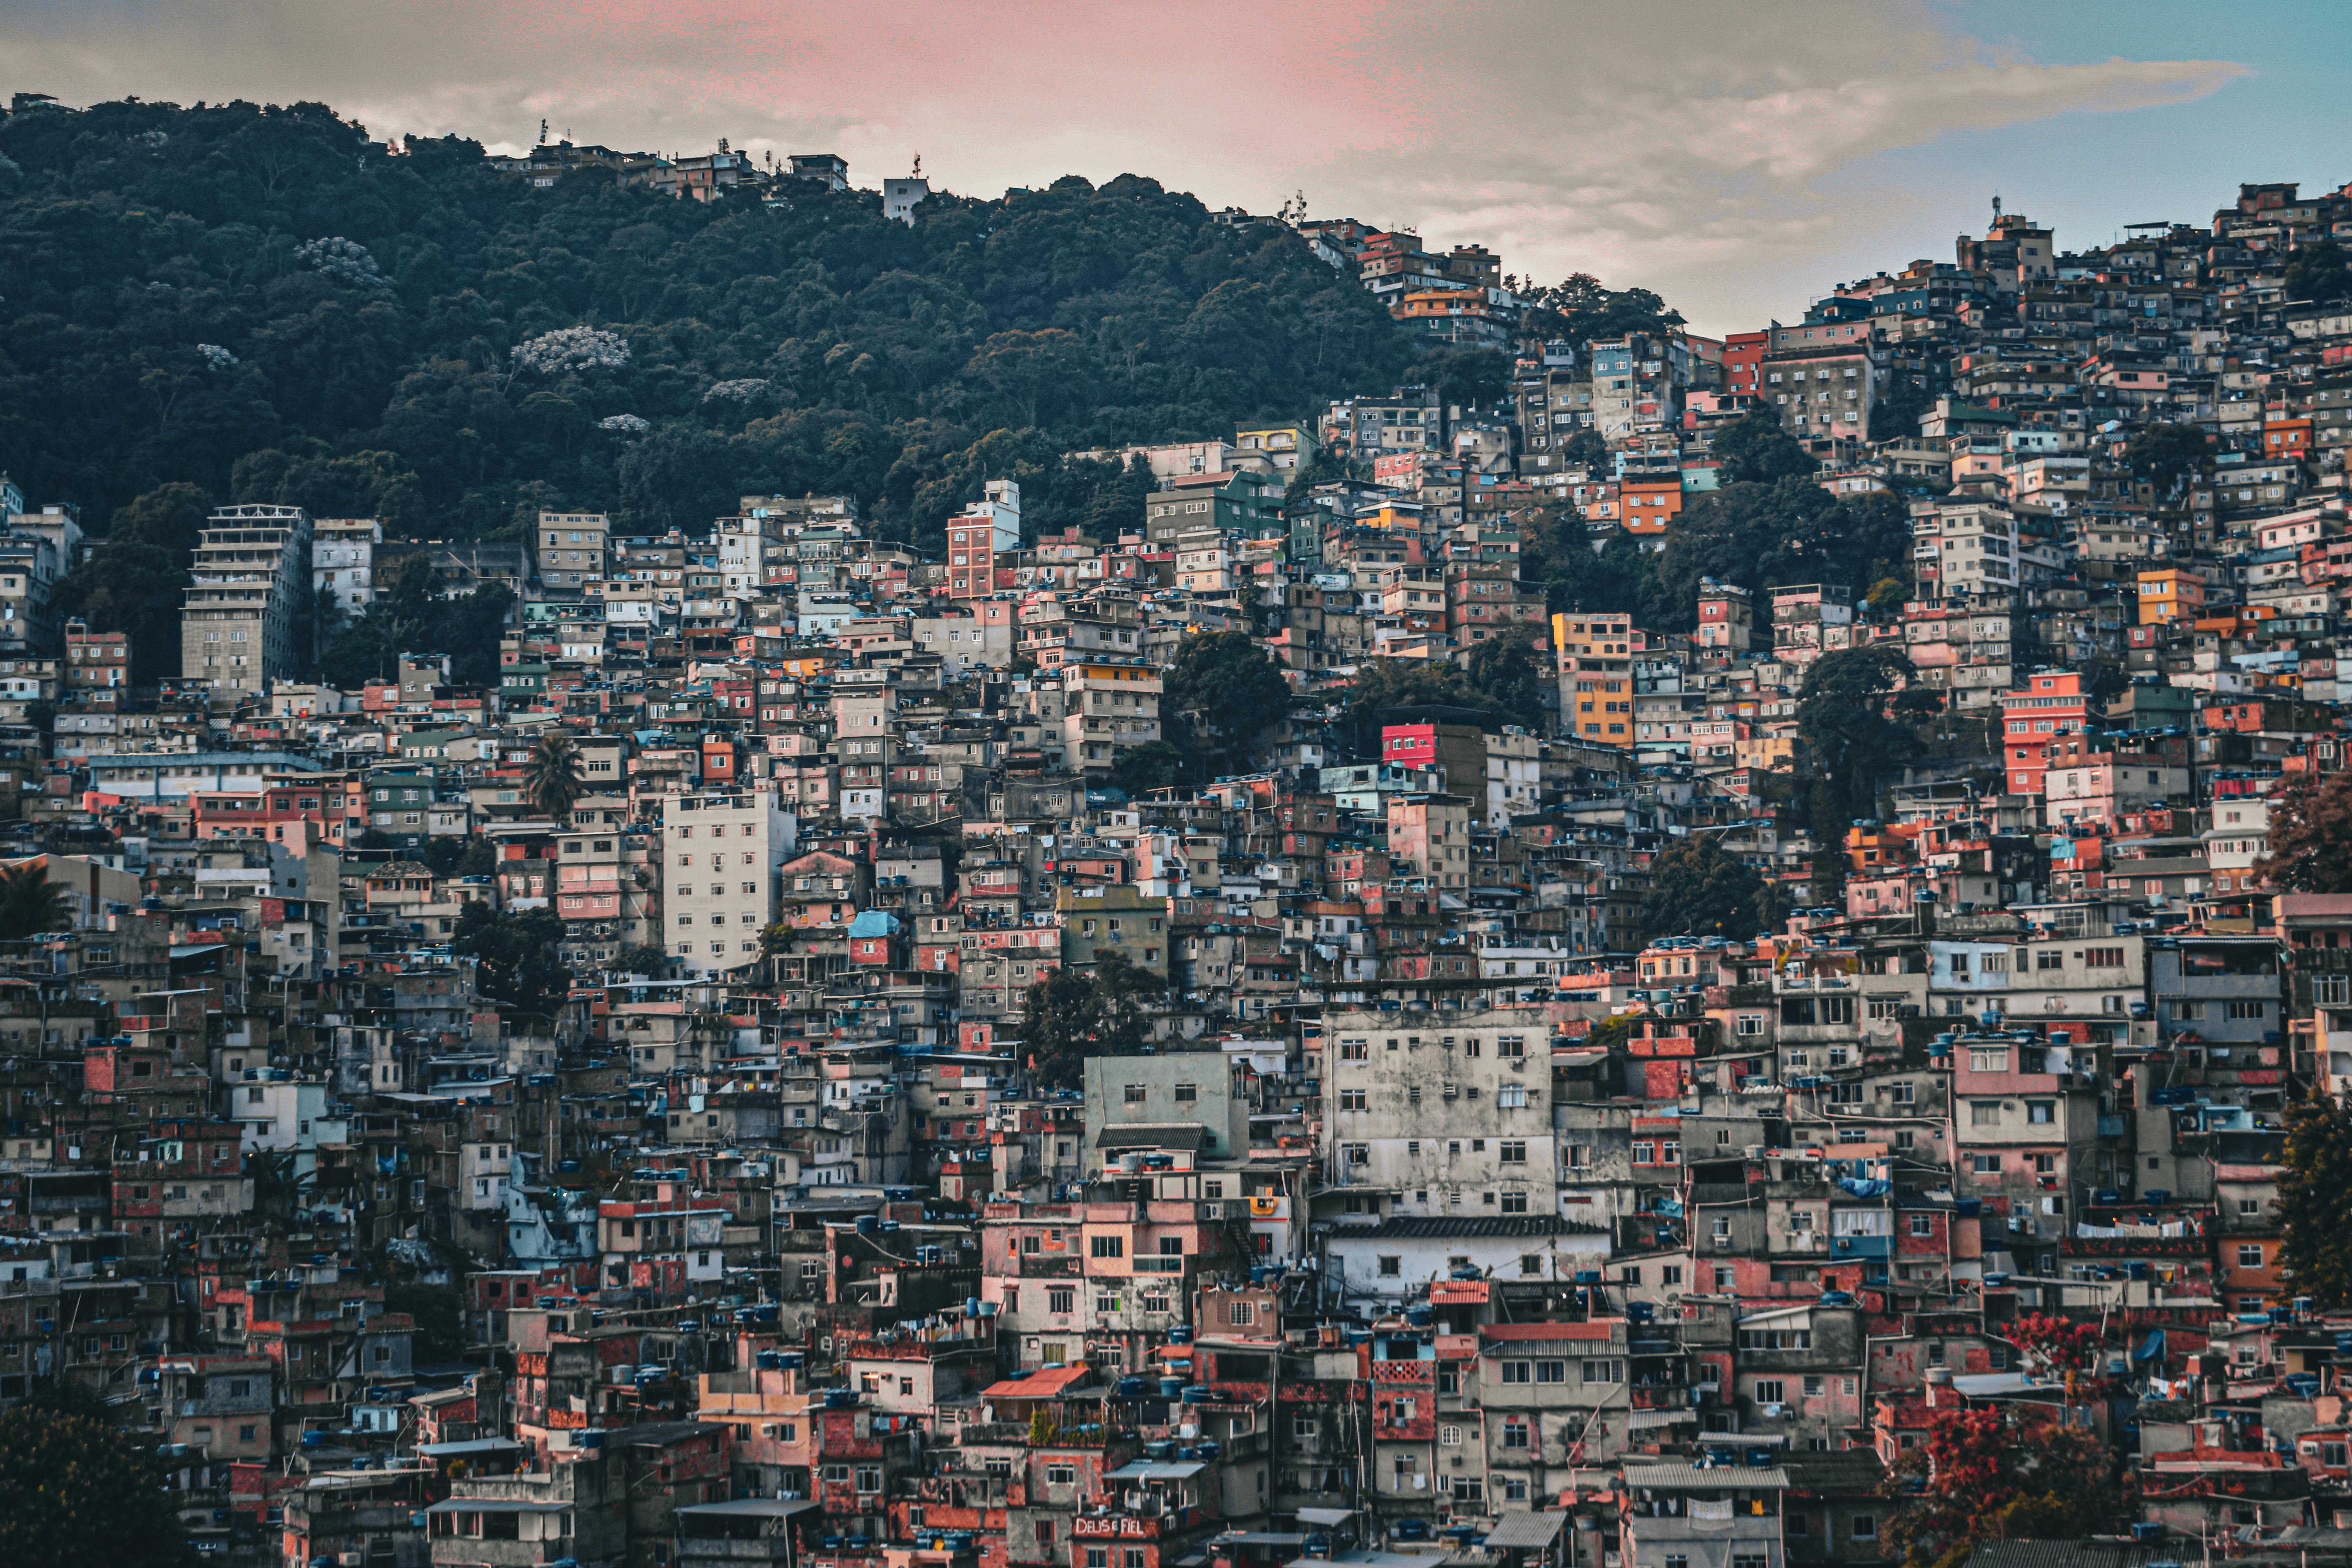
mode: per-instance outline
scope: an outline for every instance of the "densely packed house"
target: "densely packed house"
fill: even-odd
[[[2346,1552],[2352,1464],[2337,1369],[2352,1337],[2282,1282],[2277,1197],[2289,1101],[2352,1075],[2352,897],[2284,890],[2266,858],[2276,798],[2343,765],[2336,592],[2351,572],[2352,315],[2286,297],[2294,253],[2352,226],[2352,198],[2258,184],[2213,218],[2074,252],[2019,216],[1753,334],[1528,339],[1494,257],[1338,222],[1306,226],[1415,331],[1517,353],[1509,395],[1480,408],[1405,386],[1257,429],[1108,454],[1155,476],[1143,512],[1116,538],[1024,526],[1018,482],[993,479],[925,552],[875,537],[852,498],[751,496],[705,531],[642,537],[604,514],[545,512],[525,545],[403,545],[373,521],[237,505],[204,530],[173,682],[131,686],[126,637],[44,616],[79,521],[7,489],[0,788],[27,910],[0,953],[0,1402],[63,1384],[101,1397],[161,1447],[203,1552],[253,1566],[1263,1568],[1291,1563],[1746,1568],[1892,1562],[1907,1469],[1941,1425],[1974,1411],[2088,1428],[2138,1483],[2130,1560]],[[1701,579],[1683,632],[1649,629],[1636,605],[1559,610],[1519,565],[1535,525],[1650,550],[1728,476],[1715,440],[1759,410],[1775,416],[1833,498],[1892,497],[1911,530],[1905,577],[1750,587]],[[462,687],[429,643],[354,691],[320,685],[288,607],[320,593],[363,615],[403,551],[453,592],[519,589],[494,687]],[[1881,815],[1830,826],[1802,809],[1819,768],[1797,700],[1821,660],[1894,646],[1956,732],[1979,738],[1874,780]],[[1202,727],[1173,676],[1192,640],[1227,631],[1254,642],[1287,688],[1207,781],[1156,784],[1140,766]],[[1522,644],[1543,676],[1534,723],[1428,705],[1360,715],[1348,694],[1372,660],[1458,662],[1496,640]],[[1662,929],[1654,866],[1695,837],[1718,844],[1777,905],[1751,935]],[[2134,458],[2167,426],[2207,443],[2168,475]]]

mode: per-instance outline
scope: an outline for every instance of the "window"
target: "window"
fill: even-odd
[[[1859,1541],[1875,1541],[1877,1537],[1877,1524],[1874,1515],[1858,1514],[1853,1517],[1851,1532],[1853,1539]]]
[[[1090,1237],[1090,1256],[1098,1258],[1117,1258],[1124,1257],[1124,1237],[1117,1236],[1098,1235]]]
[[[1975,1100],[1969,1102],[1970,1124],[1974,1126],[1989,1126],[1999,1125],[2000,1119],[1999,1101]]]
[[[1916,1214],[1908,1216],[1909,1234],[1914,1237],[1922,1238],[1933,1237],[1934,1233],[1934,1217],[1930,1215]]]
[[[1123,1102],[1127,1104],[1144,1104],[1148,1098],[1147,1086],[1139,1084],[1126,1084],[1123,1092]]]
[[[2259,1244],[2245,1244],[2238,1247],[2237,1258],[2239,1266],[2244,1268],[2261,1268],[2263,1263],[2263,1251]]]
[[[1198,1086],[1191,1083],[1179,1083],[1174,1087],[1173,1099],[1177,1104],[1191,1104],[1196,1102],[1198,1098]]]
[[[2047,1125],[2054,1122],[2054,1101],[2029,1101],[2028,1106],[2028,1120],[2031,1124]]]
[[[1498,1144],[1498,1163],[1507,1164],[1523,1164],[1527,1163],[1527,1142],[1521,1140],[1501,1140]]]
[[[1780,1405],[1785,1403],[1785,1382],[1780,1379],[1757,1379],[1752,1386],[1752,1396],[1755,1402],[1760,1405]]]
[[[1589,1384],[1615,1384],[1622,1382],[1622,1363],[1615,1360],[1587,1360],[1580,1363],[1580,1382]]]
[[[1535,1363],[1536,1382],[1539,1384],[1563,1384],[1566,1380],[1564,1361],[1540,1361]]]
[[[1395,1278],[1401,1276],[1401,1259],[1398,1256],[1383,1255],[1377,1258],[1376,1266],[1378,1275],[1384,1278]]]
[[[1049,1287],[1047,1293],[1047,1305],[1049,1313],[1060,1315],[1071,1313],[1075,1309],[1075,1287]]]
[[[2005,1073],[2008,1069],[2008,1052],[2006,1048],[1970,1048],[1970,1072],[1981,1074],[1993,1074]]]
[[[1528,1384],[1531,1379],[1531,1363],[1525,1361],[1505,1361],[1500,1363],[1499,1379],[1504,1384]]]
[[[1367,1109],[1368,1090],[1361,1089],[1349,1089],[1341,1090],[1339,1097],[1339,1109],[1344,1111],[1361,1111]]]
[[[1506,1449],[1525,1449],[1529,1447],[1528,1433],[1528,1424],[1523,1419],[1514,1417],[1506,1419],[1502,1427],[1501,1447]]]

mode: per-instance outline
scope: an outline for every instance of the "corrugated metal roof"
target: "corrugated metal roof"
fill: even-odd
[[[1682,1463],[1664,1463],[1646,1465],[1627,1464],[1624,1470],[1625,1484],[1632,1489],[1736,1490],[1786,1490],[1790,1484],[1787,1473],[1779,1468],[1730,1466],[1701,1467]]]
[[[1519,1549],[1540,1550],[1549,1548],[1559,1535],[1570,1518],[1569,1513],[1555,1510],[1543,1512],[1506,1512],[1486,1536],[1485,1544],[1487,1549]]]

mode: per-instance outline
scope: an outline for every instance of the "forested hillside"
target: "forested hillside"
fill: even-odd
[[[1228,434],[1237,420],[1302,416],[1320,396],[1392,384],[1413,351],[1380,309],[1278,224],[1216,225],[1198,200],[1132,176],[1096,188],[1075,177],[1009,202],[933,197],[911,227],[883,219],[875,195],[797,186],[781,206],[747,196],[703,205],[573,178],[543,191],[487,171],[472,141],[415,142],[395,155],[321,105],[196,107],[124,103],[16,117],[0,129],[0,461],[34,500],[73,500],[100,531],[121,506],[174,483],[173,513],[194,499],[292,501],[320,515],[377,515],[394,535],[499,538],[540,506],[610,510],[632,528],[707,522],[744,493],[855,492],[882,534],[926,542],[988,474],[1020,476],[1041,523],[1083,520],[1124,488],[1110,470],[1061,470],[1055,455],[1078,445]]]

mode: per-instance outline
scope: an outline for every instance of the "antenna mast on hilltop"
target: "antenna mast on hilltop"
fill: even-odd
[[[538,144],[543,146],[547,144],[549,132],[549,121],[543,117],[540,124],[538,139]]]
[[[919,152],[914,155],[910,175],[910,178],[919,178],[921,174],[921,163]]]

